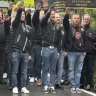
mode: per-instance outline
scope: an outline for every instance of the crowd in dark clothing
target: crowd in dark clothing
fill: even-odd
[[[94,43],[96,42],[96,33],[94,29],[90,26],[90,19],[91,19],[90,15],[86,14],[84,16],[84,20],[82,26],[80,20],[80,15],[78,14],[73,14],[71,18],[71,22],[69,22],[70,16],[69,10],[67,8],[63,21],[59,15],[56,16],[60,19],[56,19],[55,11],[53,10],[53,6],[50,6],[49,9],[45,9],[42,11],[39,3],[36,5],[36,9],[32,16],[30,8],[26,13],[23,5],[21,5],[18,9],[15,18],[11,18],[12,10],[8,9],[8,13],[3,21],[2,16],[2,12],[0,12],[0,66],[0,84],[4,84],[6,83],[3,78],[4,69],[4,65],[7,70],[7,71],[9,82],[9,86],[12,90],[13,93],[18,93],[18,89],[20,88],[23,93],[29,93],[29,91],[27,88],[28,82],[32,82],[37,81],[37,85],[43,85],[43,92],[47,94],[50,90],[52,93],[56,93],[56,89],[58,88],[60,89],[64,89],[64,85],[63,87],[62,84],[69,84],[72,93],[77,93],[75,92],[81,93],[80,87],[84,88],[84,89],[88,90],[93,86],[92,82],[94,63],[94,51],[95,47]],[[43,16],[40,16],[41,12],[45,12],[44,13]],[[60,81],[63,79],[63,82]]]

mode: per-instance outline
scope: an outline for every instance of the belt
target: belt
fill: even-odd
[[[53,49],[55,47],[53,46],[47,46],[51,49]]]
[[[17,50],[19,49],[13,49],[13,52],[21,52],[19,53],[23,52],[21,53],[27,53],[27,51]]]

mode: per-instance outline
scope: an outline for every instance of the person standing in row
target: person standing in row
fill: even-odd
[[[10,31],[10,25],[9,21],[11,21],[9,19],[11,18],[7,17],[6,17],[4,21],[3,14],[4,13],[0,12],[0,84],[5,84],[6,83],[3,79],[4,65],[5,67],[4,63],[5,65],[5,50],[6,42],[6,38],[8,35]]]
[[[75,92],[81,93],[81,90],[79,89],[80,85],[81,71],[82,71],[84,58],[86,53],[84,52],[86,52],[85,47],[85,32],[83,27],[81,27],[80,16],[79,14],[73,14],[71,18],[71,23],[69,23],[70,8],[66,8],[66,12],[63,23],[65,29],[68,35],[67,41],[68,57],[69,70],[68,74],[68,78],[70,82],[71,92],[73,93],[77,93]]]
[[[87,89],[85,90],[90,90],[92,87],[92,81],[93,75],[94,61],[94,55],[95,47],[94,43],[96,42],[96,30],[95,30],[90,26],[91,20],[91,16],[88,14],[84,14],[83,21],[82,20],[83,25],[82,26],[84,27],[85,33],[85,40],[86,50],[87,48],[86,52],[86,56],[85,56],[83,68],[81,78],[81,87]]]
[[[60,44],[57,44],[61,41],[59,41],[60,39],[59,35],[60,35],[59,31],[56,26],[55,19],[55,11],[53,10],[53,6],[51,6],[43,19],[42,18],[41,24],[42,40],[42,78],[44,86],[43,91],[45,92],[43,93],[48,93],[50,89],[53,93],[56,93],[55,89],[55,85],[56,69],[56,65],[58,57],[58,45]],[[50,78],[48,77],[48,73],[50,73]]]
[[[26,87],[27,85],[27,72],[29,61],[29,53],[31,56],[31,41],[29,40],[33,39],[29,36],[32,36],[32,30],[33,30],[30,26],[26,25],[25,20],[25,12],[23,3],[21,3],[19,9],[18,7],[16,18],[14,20],[12,24],[13,30],[14,31],[13,34],[13,45],[12,60],[12,75],[11,73],[12,77],[11,75],[12,85],[13,89],[12,90],[13,93],[18,93],[18,87],[17,75],[19,67],[20,64],[21,71],[20,76],[21,74],[20,79],[20,85],[19,87],[21,87],[21,91],[24,93],[29,93],[29,89],[28,91]]]
[[[58,39],[60,39],[59,48],[61,48],[57,50],[59,51],[58,54],[59,54],[58,61],[56,67],[56,81],[55,88],[58,89],[64,89],[64,88],[61,84],[62,74],[63,76],[63,71],[64,59],[66,55],[65,48],[66,50],[66,33],[64,29],[62,20],[59,14],[55,14],[55,20],[57,28],[58,30],[59,28],[60,33],[60,37],[62,37]]]
[[[42,85],[41,74],[42,67],[41,56],[42,43],[41,34],[40,18],[41,5],[42,4],[38,3],[36,5],[36,11],[34,13],[32,20],[32,24],[34,28],[33,37],[32,46],[33,44],[32,49],[32,63],[33,69],[32,67],[30,82],[34,82],[34,79],[37,78],[37,85]]]

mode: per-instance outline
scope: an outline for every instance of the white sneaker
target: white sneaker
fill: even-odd
[[[30,82],[33,83],[35,81],[34,77],[30,77]]]
[[[49,93],[49,88],[46,84],[46,86],[44,86],[43,91],[45,93]]]
[[[64,81],[62,78],[60,82],[63,83]]]
[[[81,88],[76,88],[77,93],[81,93],[83,92],[79,89]]]
[[[71,88],[71,92],[74,93],[76,93],[76,88]]]
[[[7,73],[4,73],[3,75],[3,79],[6,79],[7,77]]]
[[[52,87],[51,85],[50,90],[52,93],[56,93],[55,87],[53,85]]]
[[[26,87],[23,87],[21,90],[21,92],[26,93],[30,93],[29,90],[26,89]]]
[[[15,86],[12,90],[13,93],[18,93],[18,88],[16,87]]]

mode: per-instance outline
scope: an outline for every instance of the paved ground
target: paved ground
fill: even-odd
[[[46,94],[42,92],[42,87],[39,86],[38,88],[35,83],[33,84],[34,83],[30,83],[28,87],[29,91],[30,89],[30,94],[18,93],[20,94],[12,94],[12,92],[7,88],[9,87],[5,85],[1,86],[0,84],[0,96],[96,96],[96,95],[90,95],[84,92],[80,93],[82,94],[76,94],[78,93],[75,94],[71,93],[69,87],[67,86],[63,86],[65,87],[64,90],[57,90],[56,89],[57,93],[50,93]]]

